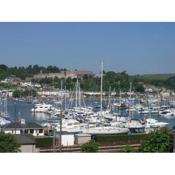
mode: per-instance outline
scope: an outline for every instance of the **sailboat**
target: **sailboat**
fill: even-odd
[[[7,98],[5,97],[1,97],[0,102],[0,107],[1,111],[0,112],[0,126],[2,126],[11,122],[12,121],[11,117],[9,117],[7,110]]]
[[[100,88],[101,90],[100,95],[101,93],[100,98],[100,112],[99,110],[98,115],[100,119],[100,125],[95,127],[90,128],[86,128],[82,130],[84,132],[82,133],[91,134],[111,134],[124,133],[128,133],[129,131],[129,129],[127,128],[125,128],[114,126],[115,127],[111,126],[105,126],[105,119],[106,117],[110,117],[110,119],[115,120],[115,115],[114,117],[111,113],[110,115],[110,111],[103,111],[103,104],[102,106],[103,102],[103,60],[101,63],[101,88]]]

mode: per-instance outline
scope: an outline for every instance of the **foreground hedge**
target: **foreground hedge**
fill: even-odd
[[[94,140],[101,145],[121,145],[138,144],[142,144],[145,139],[148,138],[149,134],[144,134],[128,135],[123,135],[119,134],[121,135],[97,135],[93,136]]]
[[[53,145],[53,138],[49,137],[37,137],[35,138],[36,146],[36,147],[41,148],[51,148]]]
[[[122,134],[118,135],[119,134],[113,135],[94,135],[93,138],[95,141],[96,142],[101,145],[125,145],[136,144],[140,144],[142,145],[145,141],[146,140],[150,139],[150,138],[152,134],[153,133],[148,133],[150,134],[142,134],[126,135],[127,134],[121,135]],[[172,132],[166,131],[169,132],[169,139],[171,150],[173,149],[173,136]]]
[[[98,152],[99,148],[99,145],[95,142],[93,141],[89,141],[91,142],[86,143],[81,146],[81,152],[90,153]]]

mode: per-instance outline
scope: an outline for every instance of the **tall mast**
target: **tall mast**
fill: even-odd
[[[75,94],[76,92],[76,97],[75,106],[77,109],[77,105],[78,95],[78,80],[77,78],[76,86],[76,90]]]
[[[101,114],[102,116],[102,110],[104,109],[102,109],[103,95],[103,61],[101,61],[101,103],[100,108]]]
[[[78,92],[79,90],[78,97],[79,95],[78,99],[79,97],[79,102],[78,103],[80,107],[81,105],[81,94],[80,83],[78,83]]]
[[[132,82],[130,82],[130,100],[131,98],[132,86]]]
[[[61,79],[61,94],[63,89],[63,83]]]
[[[121,88],[119,91],[119,103],[121,106]]]
[[[65,89],[64,102],[64,107],[66,111],[66,99],[67,91],[66,86],[65,84]]]
[[[111,102],[111,86],[110,85],[109,90],[108,94],[109,92],[108,97],[108,110],[110,110]]]

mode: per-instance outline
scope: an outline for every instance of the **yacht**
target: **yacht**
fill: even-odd
[[[168,109],[161,111],[159,113],[160,116],[170,119],[175,117],[175,115],[173,114],[175,114],[172,110]]]
[[[140,114],[149,114],[150,112],[148,108],[142,108],[137,112]]]
[[[62,131],[73,132],[81,132],[84,127],[87,127],[87,124],[83,123],[81,123],[78,121],[74,119],[64,119],[63,117],[62,122]],[[60,123],[57,123],[56,130],[59,131],[60,131]]]
[[[169,124],[168,123],[162,122],[156,121],[158,120],[151,118],[149,118],[145,120],[145,127],[148,128],[160,128],[165,127]]]
[[[139,129],[144,128],[144,125],[138,120],[128,120],[125,125],[125,127],[129,128],[130,129],[134,129],[132,128]]]
[[[100,126],[102,127],[87,128],[83,129],[83,131],[81,132],[88,134],[115,134],[124,133],[128,133],[129,131],[129,129],[127,128],[116,127],[115,125],[115,127],[111,126],[106,127],[104,126]]]
[[[0,118],[0,127],[5,125],[11,123],[10,120],[5,119],[7,118],[1,117]]]
[[[34,108],[31,109],[32,112],[41,113],[45,113],[53,110],[54,109],[52,105],[43,103],[44,104],[35,104]]]

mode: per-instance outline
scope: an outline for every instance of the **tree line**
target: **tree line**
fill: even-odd
[[[133,78],[128,75],[126,71],[118,73],[110,71],[107,72],[104,72],[103,81],[103,90],[107,92],[111,91],[112,92],[119,92],[121,88],[123,92],[124,91],[129,91],[130,87],[130,83],[132,82],[132,90],[136,91],[137,92],[144,92],[144,88],[143,83],[139,82],[138,80]],[[51,78],[49,78],[45,77],[47,78],[37,79],[32,79],[32,82],[41,84],[42,86],[46,85],[55,87],[56,88],[61,88],[61,83],[63,89],[72,90],[74,90],[77,79],[78,78],[66,78],[68,79],[63,78],[61,79],[57,77]],[[100,91],[101,82],[101,78],[92,76],[84,75],[83,77],[79,78],[78,79],[79,82],[82,90],[85,91]]]
[[[1,64],[0,67],[0,80],[7,78],[11,76],[14,76],[20,78],[24,80],[28,77],[33,77],[35,75],[41,73],[39,72],[46,73],[58,73],[62,71],[66,71],[66,69],[64,68],[59,68],[56,66],[51,66],[51,65],[46,67],[37,65],[30,65],[26,67],[8,67],[7,65]]]
[[[144,92],[144,84],[148,84],[153,85],[159,87],[164,87],[168,89],[175,90],[175,76],[170,77],[166,79],[159,79],[155,77],[151,78],[142,76],[130,76],[126,71],[120,72],[108,71],[104,71],[103,83],[103,87],[104,91],[109,91],[109,90],[117,92],[121,89],[123,91],[128,91],[130,87],[130,83],[132,82],[132,89],[136,92]],[[39,72],[46,73],[61,73],[59,72],[64,71],[68,70],[64,68],[59,68],[56,66],[47,66],[47,67],[36,65],[30,65],[26,67],[9,67],[1,63],[0,68],[0,80],[2,80],[9,77],[16,77],[22,79],[20,80],[24,80],[27,78],[31,78],[32,82],[41,84],[42,86],[46,85],[51,86],[56,88],[60,88],[61,84],[61,80],[62,81],[64,88],[70,89],[74,89],[75,88],[75,84],[77,80],[76,78],[71,79],[71,78],[64,79],[64,78],[61,79],[56,77],[52,78],[33,79],[34,75],[41,73]],[[96,77],[88,75],[84,75],[83,77],[79,78],[80,86],[81,84],[81,89],[85,91],[99,91],[100,89],[100,77]]]

